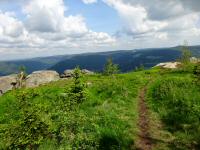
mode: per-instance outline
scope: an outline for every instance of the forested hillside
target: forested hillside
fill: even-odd
[[[18,73],[19,72],[19,68],[23,66],[26,68],[26,72],[28,73],[32,73],[33,71],[42,70],[46,69],[57,63],[63,59],[63,56],[52,56],[54,57],[37,58],[21,60],[5,61],[0,62],[0,76],[2,75],[6,75],[14,73]],[[66,55],[65,58],[67,57]]]
[[[169,61],[173,61],[179,58],[181,53],[181,47],[173,47],[171,48],[160,48],[142,49],[126,51],[127,50],[117,51],[106,52],[94,53],[90,53],[74,55],[52,56],[53,57],[38,58],[23,60],[10,61],[6,61],[0,62],[0,76],[18,72],[20,66],[25,66],[27,73],[30,73],[37,70],[44,70],[48,69],[55,70],[60,73],[67,69],[72,69],[76,67],[76,66],[80,66],[81,68],[90,70],[100,72],[102,71],[105,63],[108,58],[112,58],[115,63],[119,64],[121,72],[125,72],[134,70],[135,68],[141,66],[139,65],[144,65],[145,68],[149,68],[159,63]],[[200,56],[200,46],[191,46],[190,49],[194,57]]]
[[[108,58],[112,58],[114,63],[119,64],[119,69],[120,67],[121,72],[126,72],[134,70],[135,68],[140,66],[141,65],[142,65],[146,68],[150,68],[154,66],[159,63],[163,62],[174,61],[180,58],[181,52],[181,47],[175,47],[171,48],[161,48],[155,49],[157,48],[148,49],[144,49],[129,51],[119,51],[100,53],[95,53],[83,55],[77,55],[71,58],[64,59],[64,60],[58,63],[49,69],[55,70],[60,73],[61,73],[66,69],[72,69],[76,67],[76,66],[80,66],[81,68],[85,68],[93,71],[102,72],[105,63]],[[189,47],[194,57],[195,56],[200,56],[200,50],[199,46],[195,46],[193,47]]]

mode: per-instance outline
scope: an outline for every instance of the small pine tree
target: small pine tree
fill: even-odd
[[[109,58],[106,63],[104,69],[103,74],[106,75],[110,75],[117,74],[119,72],[119,68],[117,64],[113,64],[113,63],[111,58]]]
[[[22,65],[22,66],[19,67],[19,72],[26,72],[26,67]]]
[[[6,130],[5,135],[5,141],[8,141],[8,149],[37,149],[38,145],[47,137],[48,133],[48,126],[45,122],[44,123],[40,117],[38,110],[34,108],[32,103],[31,102],[32,99],[38,95],[33,91],[28,92],[22,91],[21,91],[17,93],[16,97],[18,101],[19,105],[17,109],[19,109],[20,118],[18,120],[17,124],[12,125]]]
[[[187,41],[185,41],[184,44],[181,49],[182,53],[180,59],[180,60],[183,65],[187,65],[190,61],[190,59],[192,55],[190,50],[189,50]]]
[[[74,102],[72,103],[80,103],[85,100],[86,96],[86,91],[85,93],[86,87],[83,81],[82,80],[82,73],[79,67],[77,67],[74,69],[73,76],[74,80],[73,84],[69,90],[68,93],[71,100],[72,101]]]
[[[139,64],[141,65],[138,67],[136,65],[135,69],[136,73],[138,71],[143,71],[145,68],[143,64]]]

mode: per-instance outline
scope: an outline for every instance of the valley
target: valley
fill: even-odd
[[[12,74],[18,72],[20,66],[24,66],[28,75],[34,71],[43,70],[54,70],[62,74],[64,70],[68,69],[72,69],[78,66],[83,69],[86,69],[97,72],[102,72],[105,63],[108,58],[112,58],[114,63],[119,64],[120,72],[128,72],[133,70],[141,65],[148,69],[158,64],[159,63],[164,62],[175,61],[180,58],[181,52],[181,46],[166,48],[156,48],[129,50],[114,51],[108,52],[90,53],[71,55],[56,56],[40,58],[36,58],[24,60],[8,61],[4,61],[0,62],[0,76]],[[200,56],[200,46],[190,46],[189,48],[194,56],[196,57]]]

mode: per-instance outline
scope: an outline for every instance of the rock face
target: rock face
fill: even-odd
[[[174,69],[178,68],[179,64],[180,65],[182,64],[179,62],[167,62],[163,63],[160,63],[154,67],[159,67],[169,69]]]
[[[14,89],[17,84],[17,75],[14,74],[12,75],[0,77],[0,95],[1,95],[8,91]]]
[[[59,74],[55,71],[45,70],[43,71],[36,71],[26,77],[23,81],[25,87],[36,87],[40,85],[45,84],[50,82],[59,80],[60,78]],[[13,89],[14,88],[20,88],[20,76],[16,74],[13,75],[5,76],[0,77],[0,95],[1,95],[8,91]],[[63,75],[60,76],[63,78],[68,78],[73,77],[73,71],[75,70],[65,70]],[[94,74],[94,73],[88,70],[84,69],[82,71],[83,74],[90,75]]]
[[[43,70],[45,71],[38,71],[34,72],[31,74],[27,76],[25,85],[27,86],[25,87],[36,87],[42,84],[45,84],[50,82],[59,80],[60,79],[59,74],[55,71],[47,71]]]
[[[88,75],[93,75],[95,73],[86,69],[82,69],[82,73]]]

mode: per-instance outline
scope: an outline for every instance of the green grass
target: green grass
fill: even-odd
[[[27,108],[29,112],[36,114],[37,119],[36,123],[41,122],[48,126],[43,129],[48,132],[47,136],[41,138],[37,145],[36,143],[38,149],[74,149],[72,148],[81,149],[123,149],[125,150],[133,148],[137,133],[137,121],[138,117],[137,108],[137,100],[138,90],[145,84],[146,80],[143,72],[139,72],[135,73],[132,73],[107,77],[98,75],[84,77],[84,82],[88,84],[87,91],[87,99],[82,103],[76,106],[75,109],[70,109],[67,101],[63,101],[62,96],[66,88],[70,86],[72,82],[71,80],[65,80],[52,83],[33,89],[23,89],[9,92],[0,98],[0,139],[0,149],[5,149],[13,139],[6,136],[5,130],[10,127],[11,129],[20,124],[20,119],[24,117],[20,112],[20,105],[16,95],[23,92],[27,95],[29,95]],[[30,131],[31,136],[40,136]],[[29,133],[28,129],[20,128],[19,131],[28,130]],[[60,111],[63,109],[67,109],[67,111]],[[19,135],[24,136],[19,132]]]
[[[10,131],[20,138],[33,144],[26,145],[25,149],[31,149],[31,145],[40,150],[53,149],[51,150],[70,149],[89,149],[112,150],[123,149],[121,150],[135,149],[135,143],[138,138],[138,94],[141,88],[148,85],[148,93],[146,96],[150,121],[150,130],[151,138],[155,150],[169,150],[173,149],[178,150],[198,149],[200,145],[200,87],[195,82],[191,69],[187,70],[164,70],[155,68],[153,69],[111,76],[93,75],[84,77],[83,80],[87,85],[86,92],[86,99],[80,103],[73,103],[73,100],[66,98],[66,90],[73,84],[73,80],[62,80],[57,82],[53,82],[33,89],[22,89],[9,92],[0,98],[0,149],[7,149],[13,141]],[[24,104],[20,99],[20,95],[25,99]],[[27,115],[35,119],[27,120]],[[23,109],[23,105],[28,106]],[[29,122],[31,124],[26,126]]]
[[[160,123],[156,123],[162,125],[162,128],[154,129],[154,134],[157,132],[161,132],[161,134],[155,136],[161,141],[157,141],[158,146],[164,145],[164,149],[198,149],[200,146],[200,130],[199,126],[200,122],[200,88],[195,82],[194,78],[192,74],[187,72],[173,71],[166,71],[164,74],[158,75],[152,83],[149,88],[148,100],[151,110],[152,116],[156,122],[156,120]],[[155,125],[155,122],[151,123]],[[165,137],[167,134],[167,138]]]

